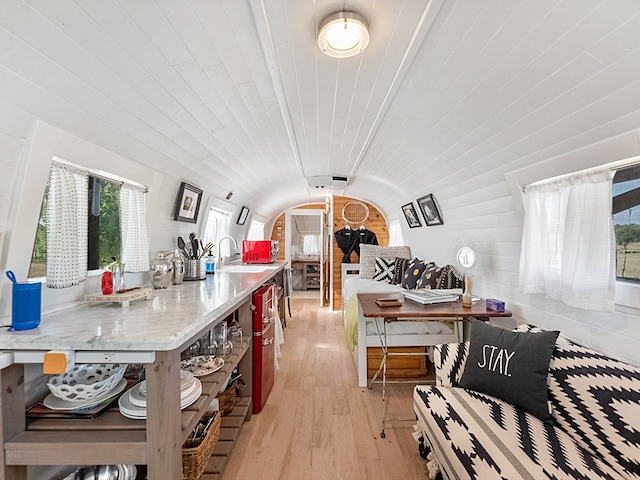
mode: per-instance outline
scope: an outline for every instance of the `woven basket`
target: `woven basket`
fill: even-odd
[[[234,382],[226,388],[227,389],[219,393],[216,398],[219,400],[219,409],[222,416],[226,416],[230,414],[233,410],[235,406],[236,398],[236,382]]]
[[[196,480],[200,478],[205,469],[213,451],[217,445],[220,435],[221,415],[213,411],[208,411],[203,415],[202,420],[206,422],[212,416],[216,416],[207,433],[206,437],[195,445],[193,440],[187,439],[183,445],[182,452],[182,458],[183,480]]]

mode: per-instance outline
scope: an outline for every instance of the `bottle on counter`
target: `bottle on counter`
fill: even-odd
[[[205,266],[205,270],[207,274],[214,274],[215,272],[215,261],[211,252],[211,250],[206,258]]]

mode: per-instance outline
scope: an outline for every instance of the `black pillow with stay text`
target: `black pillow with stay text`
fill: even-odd
[[[471,323],[469,354],[459,386],[465,388],[488,394],[506,401],[527,411],[549,424],[553,423],[548,404],[547,381],[550,361],[559,331],[546,331],[538,333],[515,332],[487,324],[473,319]]]

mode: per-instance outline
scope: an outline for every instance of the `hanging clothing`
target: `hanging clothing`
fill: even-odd
[[[375,233],[365,228],[361,228],[357,230],[353,230],[348,226],[333,233],[339,248],[340,248],[343,253],[342,263],[351,263],[350,254],[355,251],[359,260],[360,253],[360,249],[359,247],[361,243],[376,245],[379,245]]]

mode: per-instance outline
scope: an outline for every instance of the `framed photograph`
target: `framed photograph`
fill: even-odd
[[[439,211],[436,204],[433,194],[429,194],[416,200],[419,206],[427,226],[442,225],[443,221]]]
[[[197,221],[203,191],[197,187],[182,181],[178,194],[174,215],[174,220],[191,223],[196,223]]]
[[[411,228],[421,227],[422,225],[416,210],[412,202],[409,203],[401,207],[403,211],[404,215],[409,226]]]
[[[244,225],[246,221],[249,211],[248,207],[243,206],[239,216],[236,223],[239,225]]]

